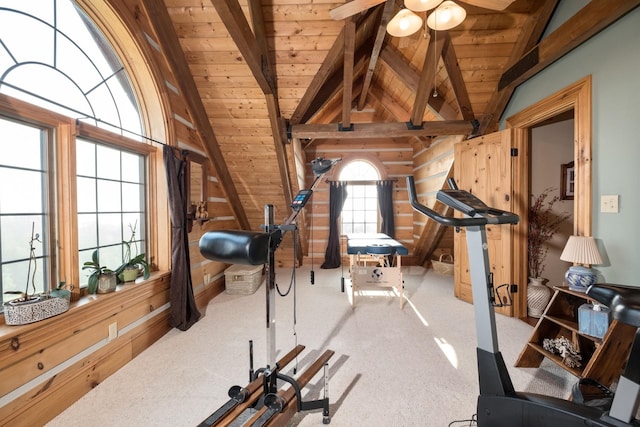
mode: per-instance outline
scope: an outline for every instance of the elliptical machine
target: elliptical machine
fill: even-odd
[[[519,222],[519,215],[490,207],[469,192],[457,189],[453,180],[449,180],[450,190],[439,190],[437,200],[463,213],[463,218],[445,217],[418,202],[413,177],[408,175],[407,182],[410,203],[414,209],[443,225],[466,228],[466,232],[476,324],[477,342],[477,357],[480,392],[477,403],[477,422],[480,427],[499,426],[583,426],[640,426],[638,420],[634,419],[640,400],[640,292],[636,289],[605,285],[592,285],[587,292],[589,296],[610,307],[615,319],[638,328],[624,372],[622,376],[610,410],[595,407],[550,396],[528,393],[516,392],[498,346],[494,307],[497,303],[489,263],[488,249],[485,226],[489,224],[515,224]]]

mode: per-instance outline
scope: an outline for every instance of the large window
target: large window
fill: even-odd
[[[98,248],[101,264],[114,269],[122,263],[125,248],[122,242],[129,241],[135,232],[134,247],[144,252],[146,222],[144,201],[145,189],[145,159],[143,155],[129,152],[83,139],[77,139],[76,146],[77,170],[79,257],[81,265],[91,259],[92,252]],[[81,286],[87,285],[87,277],[81,274]]]
[[[95,249],[99,249],[102,264],[114,269],[122,263],[123,240],[129,240],[131,227],[135,227],[136,247],[142,252],[148,250],[147,213],[147,155],[151,152],[149,144],[141,144],[142,126],[137,103],[124,68],[105,37],[87,16],[70,0],[0,0],[0,95],[0,175],[0,290],[4,301],[15,298],[14,293],[24,291],[28,278],[39,293],[64,280],[77,288],[86,284],[87,278],[81,267]],[[29,265],[30,241],[34,242],[37,269]],[[11,97],[21,102],[10,102]]]
[[[378,205],[377,192],[375,181],[380,179],[379,173],[375,167],[368,162],[367,161],[353,161],[343,167],[339,177],[340,181],[345,181],[349,182],[347,189],[348,195],[346,199],[341,213],[342,229],[342,234],[357,233],[376,233],[378,230]]]
[[[50,232],[48,186],[49,167],[47,163],[48,155],[48,132],[37,127],[0,118],[0,272],[0,290],[3,296],[3,301],[19,297],[22,292],[28,291],[29,293],[42,292],[49,280],[49,244]],[[31,265],[30,260],[32,246],[34,251],[35,263]]]

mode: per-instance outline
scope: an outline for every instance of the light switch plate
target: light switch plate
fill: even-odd
[[[108,341],[110,341],[118,337],[118,331],[117,322],[116,322],[109,324],[109,334]]]
[[[604,213],[619,213],[618,204],[619,195],[601,195],[601,207],[600,211]]]

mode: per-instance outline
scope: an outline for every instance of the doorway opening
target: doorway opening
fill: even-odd
[[[507,128],[527,128],[525,146],[530,148],[533,129],[573,111],[573,155],[575,176],[573,190],[573,221],[572,234],[590,236],[592,224],[592,189],[591,176],[592,146],[592,102],[591,98],[592,88],[591,75],[582,79],[506,119]],[[513,193],[515,198],[527,202],[531,189],[531,168],[527,152],[527,161],[518,162],[514,170],[514,182]],[[527,245],[526,236],[521,236],[514,243],[514,280],[520,284],[527,284]],[[516,296],[514,315],[520,318],[527,318],[526,286],[520,286],[521,291]]]

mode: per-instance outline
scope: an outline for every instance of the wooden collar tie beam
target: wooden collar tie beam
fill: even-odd
[[[330,424],[329,408],[327,362],[335,353],[328,349],[309,367],[305,370],[297,380],[279,371],[300,353],[304,347],[299,345],[277,362],[275,360],[275,253],[287,231],[297,231],[295,220],[299,212],[306,204],[323,175],[331,169],[339,160],[327,160],[319,158],[312,162],[312,167],[315,177],[313,184],[308,190],[301,190],[294,198],[291,205],[292,212],[283,225],[274,225],[274,205],[266,205],[264,232],[256,232],[241,230],[220,230],[207,232],[201,238],[199,244],[200,252],[205,258],[225,263],[256,265],[266,265],[266,297],[267,365],[254,373],[252,342],[250,346],[250,382],[246,387],[232,386],[228,393],[230,399],[201,423],[199,427],[226,426],[235,420],[249,407],[258,410],[245,425],[253,427],[264,427],[284,426],[297,411],[317,409],[323,408],[323,424]],[[302,400],[301,390],[317,373],[324,365],[324,398],[306,402]],[[291,385],[285,390],[278,391],[278,379]]]
[[[450,120],[448,121],[432,121],[415,124],[409,122],[353,123],[349,128],[345,128],[340,124],[305,124],[289,125],[287,131],[289,139],[295,138],[300,139],[355,139],[409,137],[428,137],[444,135],[474,135],[478,130],[478,121]]]

